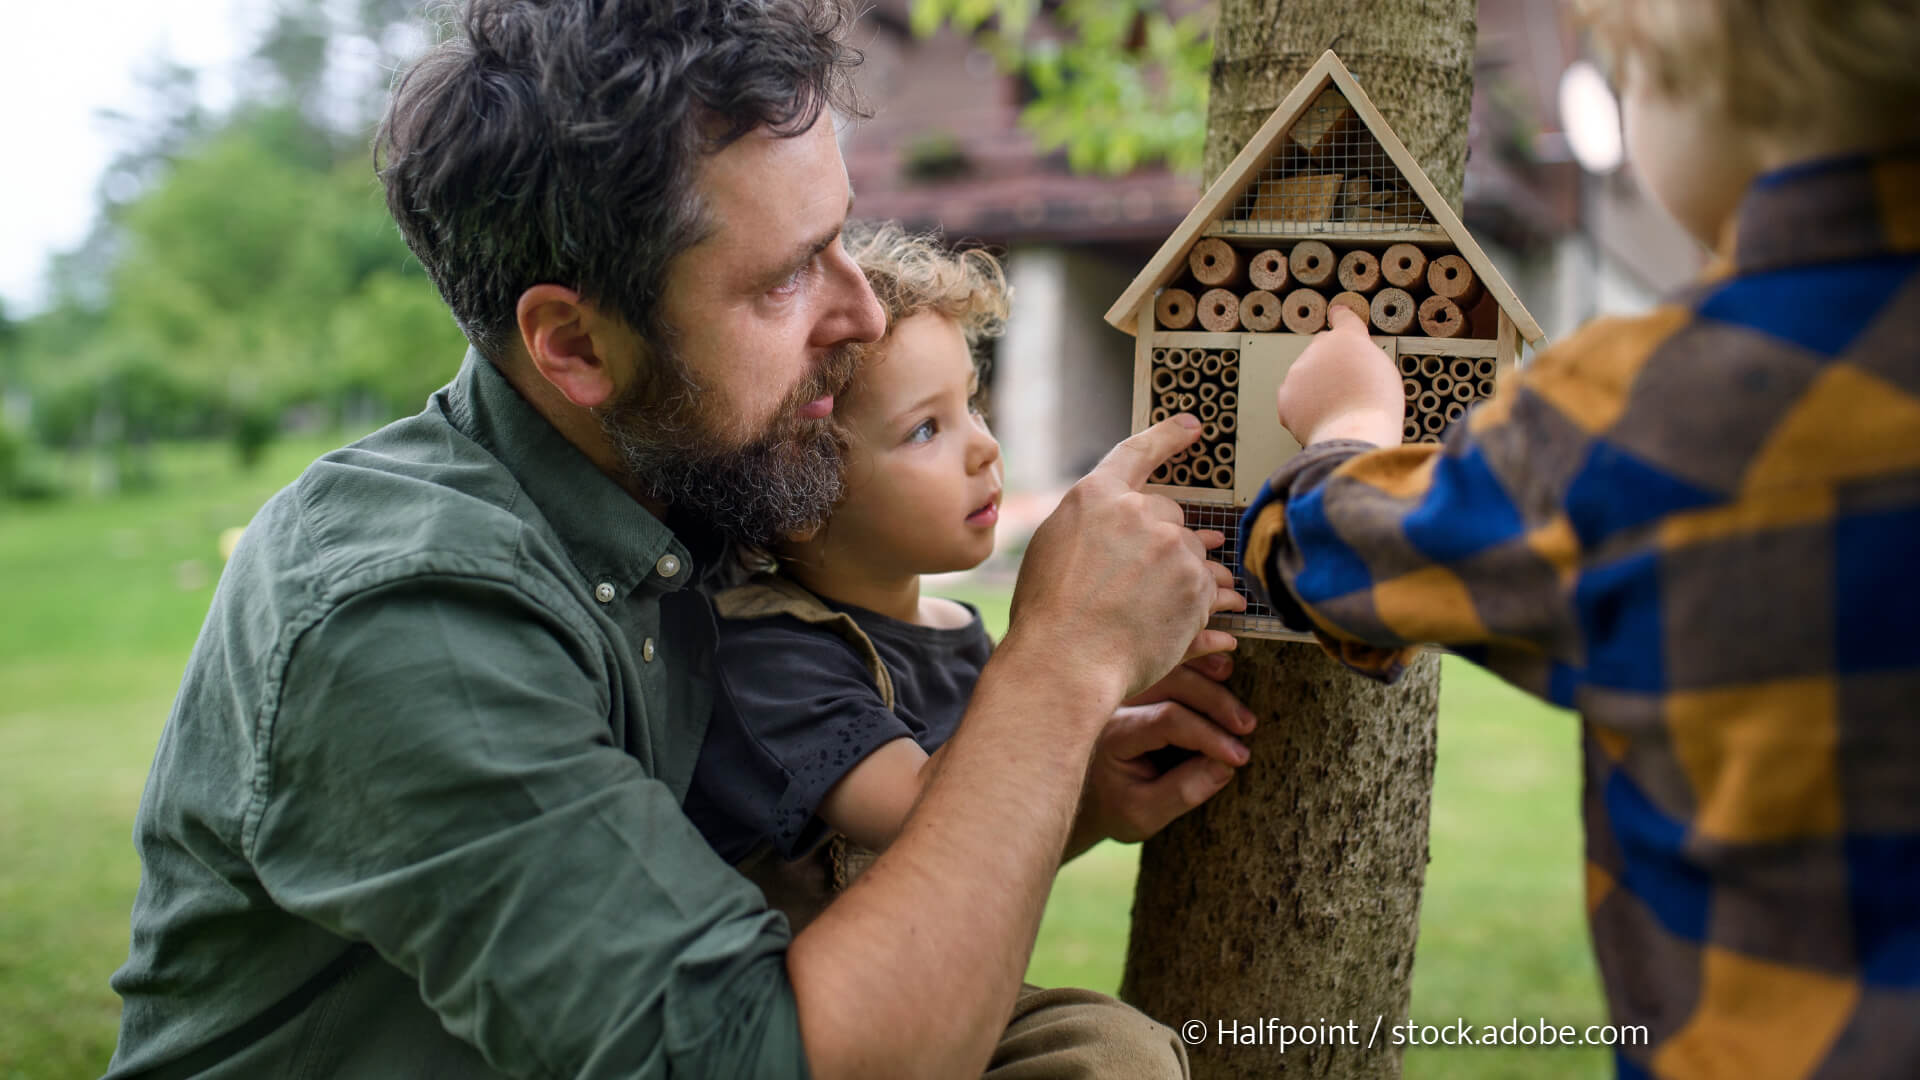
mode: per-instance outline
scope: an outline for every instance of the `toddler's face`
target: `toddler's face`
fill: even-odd
[[[1671,98],[1655,83],[1637,58],[1629,54],[1624,60],[1623,119],[1630,162],[1654,198],[1703,245],[1716,250],[1748,186],[1760,169],[1752,138],[1709,102]]]
[[[974,406],[979,380],[962,330],[946,316],[928,312],[902,319],[864,365],[841,415],[852,442],[847,456],[846,495],[826,527],[824,542],[854,554],[873,570],[892,575],[926,574],[972,568],[991,555],[1003,485],[998,444]]]

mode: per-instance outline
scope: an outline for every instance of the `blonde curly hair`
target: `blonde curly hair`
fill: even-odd
[[[931,311],[952,319],[961,328],[970,349],[1003,333],[1011,295],[1000,260],[982,248],[951,251],[932,233],[910,233],[896,223],[882,223],[850,223],[843,234],[844,247],[862,271],[886,312],[889,331],[909,316]]]
[[[1670,98],[1708,100],[1736,123],[1758,132],[1804,134],[1826,128],[1866,136],[1914,131],[1920,97],[1920,0],[1572,0],[1573,8],[1615,60],[1635,56],[1656,87]]]

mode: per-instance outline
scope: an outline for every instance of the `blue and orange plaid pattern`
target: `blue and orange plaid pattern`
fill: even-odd
[[[1588,903],[1594,941],[1615,1023],[1647,1025],[1652,1045],[1618,1052],[1622,1077],[1920,1077],[1920,146],[1898,153],[1816,163],[1763,176],[1745,197],[1720,268],[1682,298],[1641,318],[1598,320],[1546,352],[1435,447],[1323,443],[1301,452],[1276,473],[1242,522],[1245,563],[1283,612],[1308,618],[1333,652],[1370,674],[1391,676],[1408,644],[1440,643],[1583,717]]]

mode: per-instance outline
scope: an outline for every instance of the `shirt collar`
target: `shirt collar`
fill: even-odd
[[[1799,265],[1920,252],[1920,142],[1883,152],[1815,160],[1762,175],[1750,186],[1736,216],[1732,257],[1736,273],[1753,273]]]
[[[445,398],[453,425],[499,458],[550,525],[590,589],[609,583],[623,598],[652,575],[663,589],[679,588],[695,579],[693,557],[671,530],[603,472],[528,403],[491,362],[470,348]],[[683,568],[671,576],[660,573],[662,558],[671,553]]]

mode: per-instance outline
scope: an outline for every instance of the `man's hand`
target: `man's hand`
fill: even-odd
[[[1195,440],[1199,422],[1183,413],[1121,442],[1090,474],[1074,486],[1032,538],[1023,561],[1003,650],[1038,650],[1064,678],[1086,679],[1088,691],[1118,702],[1153,684],[1185,658],[1234,647],[1232,636],[1203,629],[1211,613],[1245,608],[1245,599],[1233,590],[1230,570],[1206,559],[1206,552],[1224,543],[1223,533],[1186,529],[1181,508],[1170,499],[1139,491],[1156,466]]]
[[[1219,792],[1249,758],[1248,748],[1234,736],[1250,734],[1257,718],[1221,684],[1233,668],[1229,655],[1208,655],[1175,668],[1166,678],[1125,703],[1105,728],[1090,762],[1081,807],[1066,853],[1069,859],[1105,837],[1129,843],[1142,841]]]
[[[1331,328],[1317,336],[1292,365],[1277,392],[1278,418],[1302,446],[1333,439],[1357,439],[1385,447],[1401,442],[1405,410],[1404,388],[1398,372],[1379,347],[1370,342],[1366,322],[1342,305],[1333,305],[1329,313]]]

